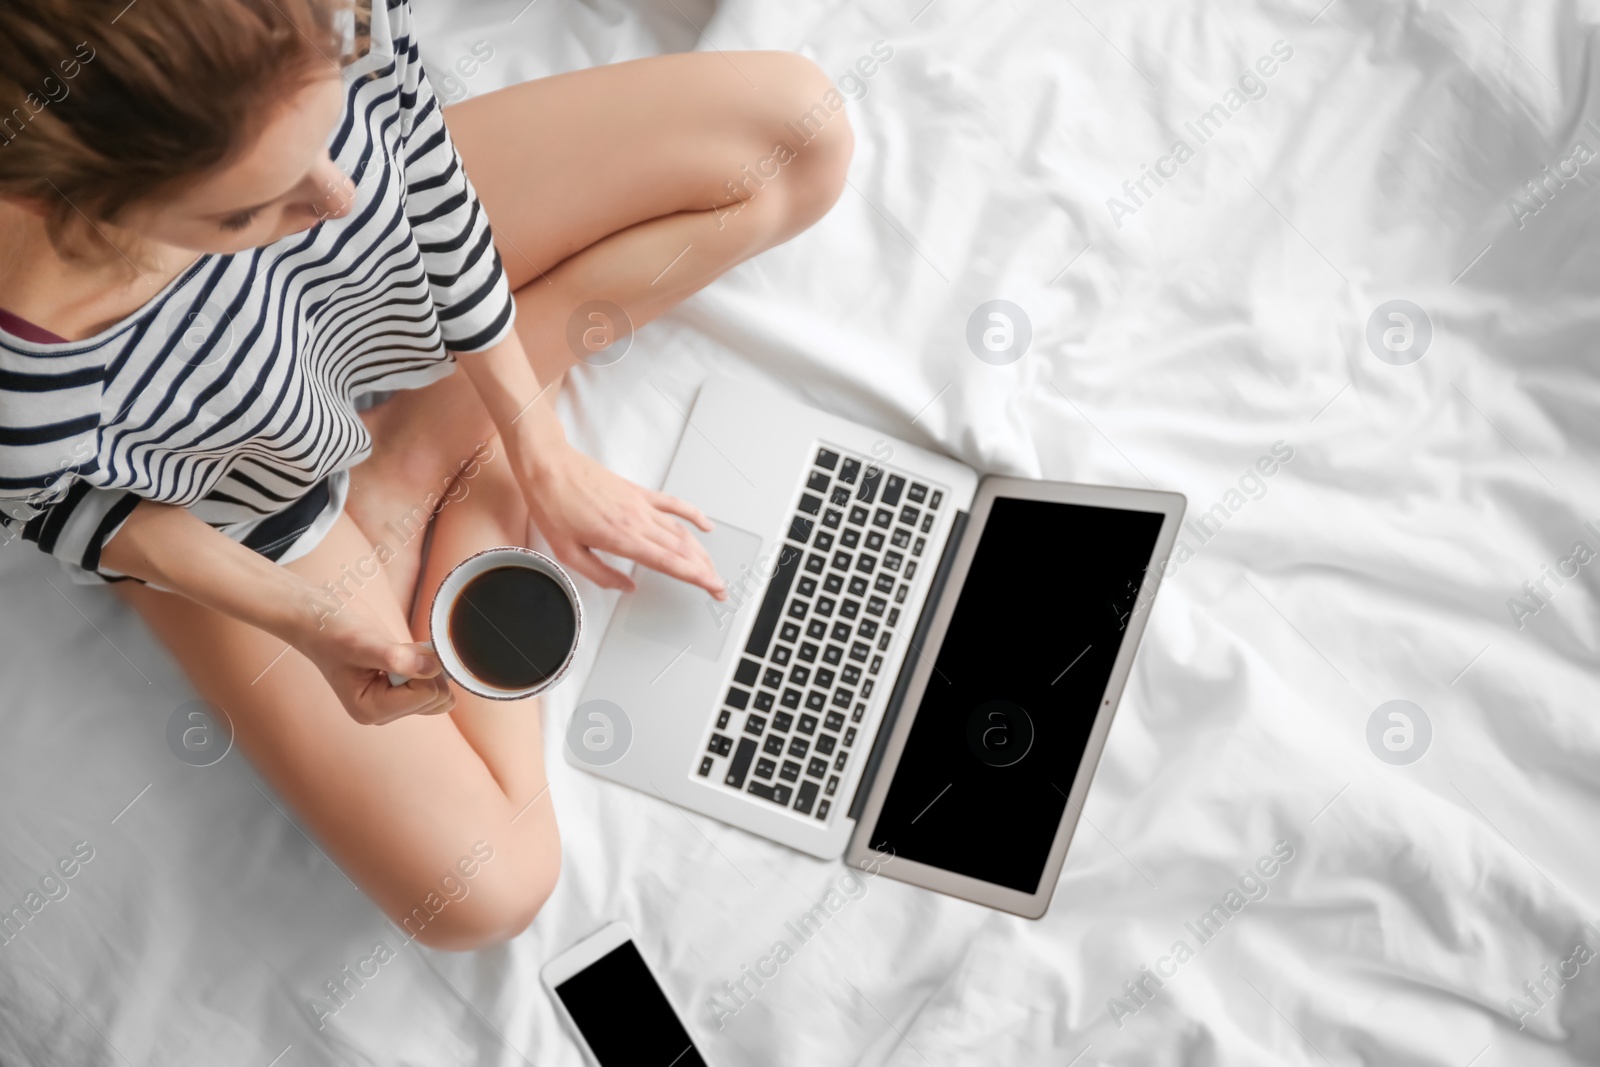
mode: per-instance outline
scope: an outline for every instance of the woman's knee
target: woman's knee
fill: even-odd
[[[761,179],[777,178],[792,226],[802,229],[824,215],[842,193],[854,147],[854,137],[843,96],[827,76],[813,61],[794,53],[762,53],[763,69],[759,75],[764,155],[753,169]]]
[[[403,916],[393,916],[410,938],[432,948],[450,951],[470,951],[499,944],[520,934],[532,923],[554,889],[560,875],[560,846],[552,823],[547,837],[524,844],[492,850],[492,859],[479,863],[474,877],[446,876],[438,887],[421,894],[421,903]]]

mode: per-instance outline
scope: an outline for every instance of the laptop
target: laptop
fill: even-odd
[[[701,540],[730,588],[727,602],[642,567],[635,571],[636,589],[619,600],[567,732],[566,758],[587,771],[820,858],[834,858],[1030,918],[1047,908],[1184,509],[1181,494],[987,476],[951,459],[748,383],[718,377],[702,386],[662,489],[698,505],[716,524]]]

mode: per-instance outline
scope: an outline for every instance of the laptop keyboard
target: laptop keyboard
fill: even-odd
[[[881,672],[899,629],[914,626],[915,618],[901,618],[911,590],[936,565],[927,544],[946,491],[842,449],[821,447],[816,454],[790,519],[785,543],[721,708],[713,714],[708,740],[694,770],[699,777],[787,809],[800,816],[827,821],[852,760],[871,746],[861,731],[870,703],[890,681]]]

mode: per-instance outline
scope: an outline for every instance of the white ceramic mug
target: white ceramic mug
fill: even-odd
[[[516,546],[506,546],[485,550],[465,559],[450,571],[440,585],[430,606],[428,630],[431,640],[424,643],[434,650],[446,675],[460,687],[479,696],[496,700],[519,700],[539,694],[553,687],[565,676],[574,661],[581,637],[583,618],[581,599],[571,578],[558,563],[539,552]],[[462,589],[481,574],[500,567],[517,567],[540,573],[554,580],[564,592],[573,614],[573,635],[570,647],[560,666],[535,685],[517,690],[507,690],[489,685],[475,677],[461,661],[449,640],[449,627],[451,611]],[[406,677],[389,672],[390,685],[404,685]]]

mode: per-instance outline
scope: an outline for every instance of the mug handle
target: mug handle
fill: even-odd
[[[410,679],[403,675],[392,672],[386,672],[389,682],[392,687],[397,687],[406,684]],[[417,643],[432,651],[436,651],[436,647],[431,640]]]

